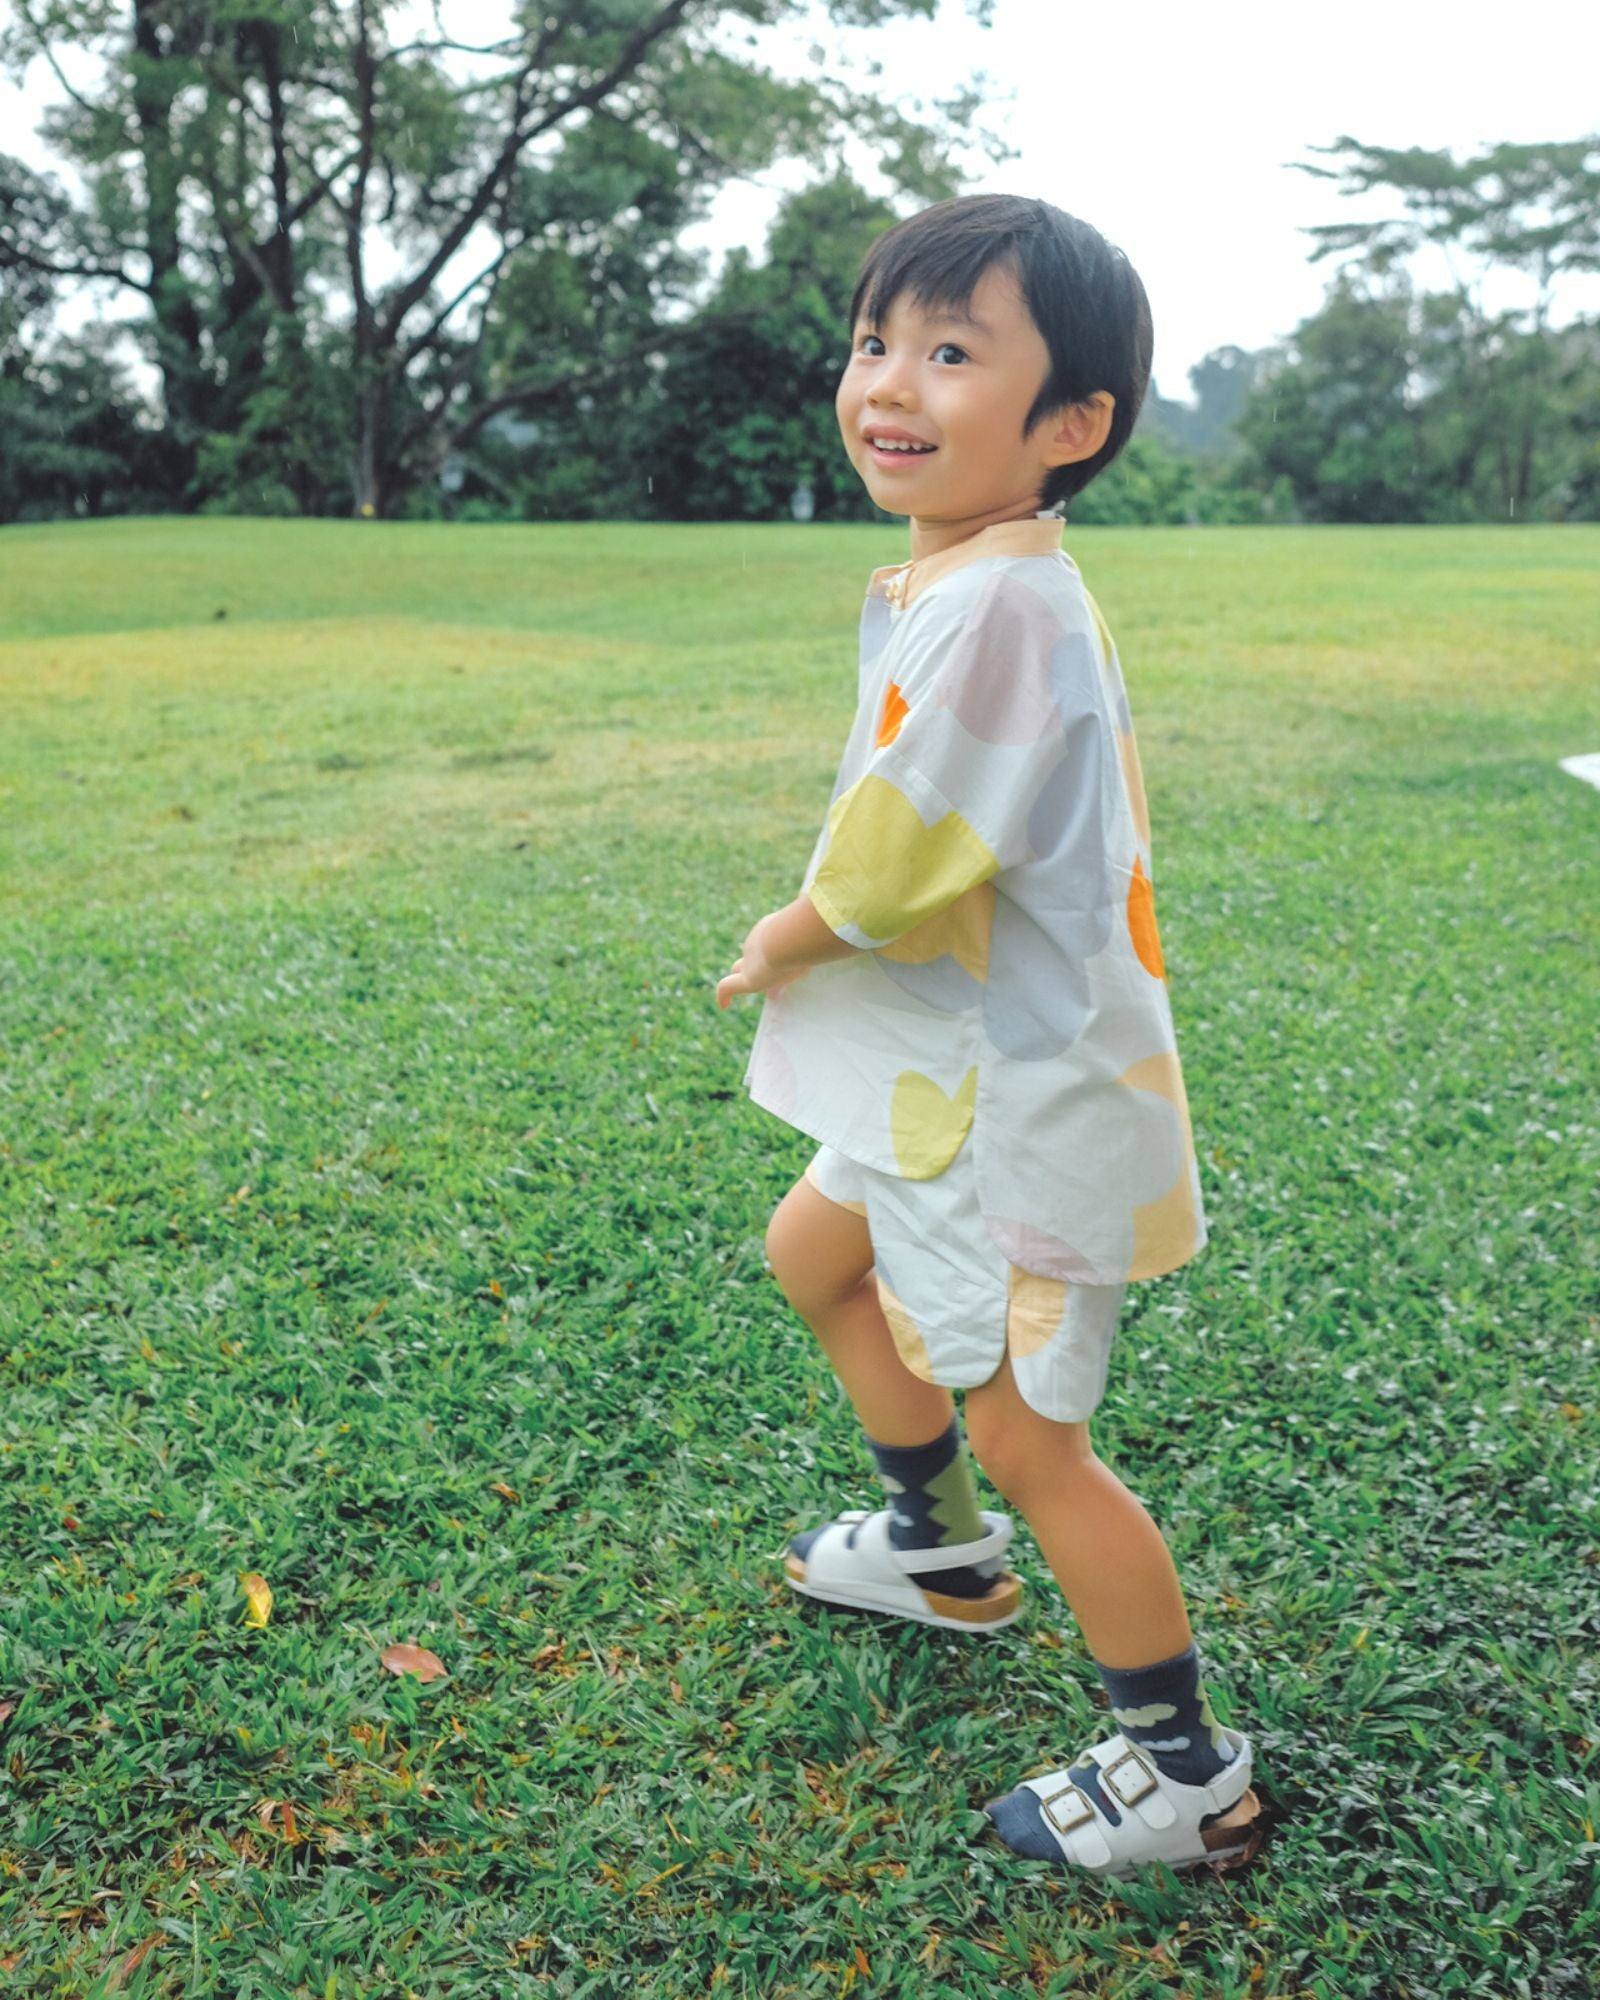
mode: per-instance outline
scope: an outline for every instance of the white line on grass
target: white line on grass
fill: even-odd
[[[1600,751],[1569,756],[1559,760],[1560,768],[1600,789]]]

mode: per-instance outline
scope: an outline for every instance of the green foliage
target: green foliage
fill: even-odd
[[[115,278],[124,259],[137,259],[146,346],[158,371],[183,505],[392,513],[499,409],[561,402],[582,413],[590,386],[613,407],[640,397],[653,345],[690,297],[703,260],[681,249],[681,234],[728,177],[837,152],[846,137],[862,139],[895,190],[928,199],[953,187],[952,148],[997,143],[977,126],[977,93],[962,89],[927,119],[841,85],[818,65],[784,77],[715,32],[728,24],[785,22],[790,0],[664,9],[654,0],[579,0],[548,15],[520,9],[493,47],[472,43],[436,9],[431,36],[384,4],[350,11],[335,0],[288,0],[242,13],[137,6],[125,19],[101,7],[27,11],[0,41],[0,57],[20,69],[70,43],[103,73],[49,115],[46,134],[82,169],[90,194],[81,207],[0,155],[0,269],[44,261]],[[292,320],[286,343],[304,356],[340,348],[355,394],[327,404],[316,369],[275,364],[264,328]],[[496,300],[508,280],[507,305],[541,308],[570,338],[538,346]],[[877,23],[927,16],[930,0],[873,0],[860,11]],[[375,283],[372,235],[381,232],[400,270]],[[325,447],[330,414],[340,433],[337,472]],[[616,512],[616,485],[582,505]],[[555,496],[533,492],[510,503],[539,511]],[[474,56],[470,82],[445,63]]]
[[[1303,518],[1315,521],[1439,521],[1582,518],[1592,499],[1594,382],[1600,370],[1600,320],[1537,337],[1504,324],[1481,336],[1456,299],[1417,296],[1401,281],[1375,293],[1342,275],[1322,309],[1297,328],[1292,351],[1254,383],[1236,425],[1244,448],[1234,476],[1259,488],[1283,481]]]
[[[250,382],[234,422],[227,430],[207,432],[199,441],[191,497],[200,512],[278,516],[348,510],[353,489],[345,453],[349,433],[343,416],[355,394],[347,347],[326,328],[317,330],[308,346],[304,323],[284,314],[269,316],[257,372],[244,378]]]
[[[16,359],[0,370],[0,522],[42,520],[72,514],[95,515],[159,506],[168,472],[159,435],[150,428],[121,363],[109,353],[109,335],[90,326],[70,346],[63,342],[35,357]]]

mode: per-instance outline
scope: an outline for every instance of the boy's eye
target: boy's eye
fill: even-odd
[[[936,355],[947,348],[966,359],[966,353],[958,344],[946,341],[938,344],[934,351]],[[870,333],[862,336],[862,342],[875,341],[881,346],[881,337]]]

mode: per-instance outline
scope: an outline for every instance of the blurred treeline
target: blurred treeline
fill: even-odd
[[[958,150],[1016,157],[980,125],[981,81],[915,118],[884,97],[849,43],[854,30],[931,17],[936,0],[830,0],[839,49],[813,48],[807,74],[781,77],[746,53],[752,30],[793,18],[798,0],[558,0],[516,7],[503,40],[470,45],[396,0],[29,0],[0,23],[0,62],[15,81],[43,60],[63,88],[38,130],[85,191],[0,152],[0,520],[175,511],[411,517],[733,519],[787,517],[796,485],[809,486],[818,519],[878,519],[838,441],[832,395],[849,346],[844,314],[863,250],[897,216],[964,188]],[[1196,405],[1149,396],[1127,452],[1071,506],[1074,521],[1520,521],[1600,518],[1600,318],[1549,324],[1553,287],[1564,272],[1600,270],[1600,134],[1576,141],[1496,146],[1471,159],[1341,139],[1303,172],[1391,195],[1399,220],[1312,228],[1310,257],[1342,260],[1319,309],[1277,347],[1218,349],[1190,374]],[[786,200],[760,250],[734,249],[714,283],[681,239],[723,184],[790,159],[815,163],[811,184]],[[1423,246],[1443,248],[1454,283],[1421,291],[1408,271]],[[847,140],[865,148],[890,194],[868,194],[844,162]],[[104,313],[67,333],[59,313],[88,284]],[[1510,275],[1528,303],[1488,310],[1481,292]],[[1231,282],[1226,216],[1217,217],[1215,284]],[[104,65],[94,88],[70,81],[66,53]],[[140,391],[128,348],[154,372],[155,406]]]

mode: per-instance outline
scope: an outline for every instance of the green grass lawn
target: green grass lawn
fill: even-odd
[[[856,619],[869,567],[906,555],[903,528],[355,524],[214,519],[6,528],[0,560],[0,1994],[288,1996],[1195,1996],[1195,2000],[1575,2000],[1600,1990],[1600,1557],[1595,1528],[1600,1341],[1600,794],[1556,765],[1600,744],[1600,531],[1589,527],[1067,530],[1121,650],[1150,798],[1157,907],[1213,1240],[1188,1267],[1131,1290],[1095,1438],[1169,1537],[1220,1716],[1251,1731],[1276,1825],[1250,1871],[1104,1885],[1009,1856],[979,1804],[1107,1732],[1092,1662],[1025,1529],[1009,1555],[1030,1586],[1023,1618],[984,1643],[793,1598],[776,1559],[789,1532],[881,1495],[849,1403],[764,1265],[765,1223],[812,1147],[747,1101],[740,1082],[758,1002],[713,1003],[750,922],[796,893],[854,704]],[[397,1641],[430,1648],[447,1671],[426,1684],[382,1664]],[[271,1584],[269,1622],[246,1622],[246,1572]]]

